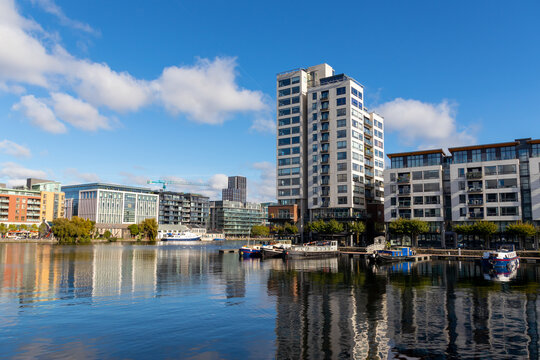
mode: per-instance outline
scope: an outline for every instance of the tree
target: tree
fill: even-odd
[[[5,235],[6,235],[8,231],[8,227],[3,223],[0,223],[0,235],[1,237],[5,237]]]
[[[253,225],[251,229],[251,236],[254,237],[265,237],[269,236],[270,232],[269,228],[267,226],[261,225]]]
[[[158,230],[158,226],[157,222],[155,218],[149,218],[144,220],[139,224],[139,228],[142,234],[150,241],[155,241],[157,234]]]
[[[344,231],[344,227],[342,223],[337,222],[335,219],[331,219],[328,223],[327,221],[324,231],[325,230],[324,232],[328,234],[338,234]]]
[[[20,224],[18,227],[19,230],[28,230],[28,226],[25,224]]]
[[[81,218],[75,216],[70,220],[63,218],[58,218],[53,221],[52,227],[52,231],[54,235],[60,243],[74,243],[72,244],[89,242],[94,229],[95,223],[89,220]]]
[[[498,227],[495,223],[487,221],[479,221],[472,224],[473,233],[483,238],[484,242],[485,248],[490,249],[490,241],[492,236],[498,231]]]
[[[298,229],[297,226],[289,223],[286,223],[284,226],[285,233],[289,234],[294,235],[298,233]]]
[[[427,222],[415,219],[410,219],[398,218],[390,223],[389,227],[392,232],[397,235],[409,235],[411,238],[413,248],[418,246],[417,239],[418,235],[425,233],[429,231],[429,225]]]
[[[137,224],[132,224],[128,226],[128,230],[130,231],[130,235],[133,237],[137,236],[140,232],[139,227]]]
[[[326,228],[326,224],[322,219],[321,221],[320,219],[315,221],[307,223],[306,230],[307,230],[311,232],[320,233],[324,233]]]
[[[49,228],[45,222],[44,222],[42,223],[41,223],[38,230],[39,232],[39,237],[41,238],[45,237],[48,233],[49,232]]]
[[[103,237],[107,240],[109,240],[110,239],[112,235],[111,231],[107,230],[103,233]]]
[[[352,234],[356,234],[356,243],[358,247],[360,234],[362,234],[366,231],[366,227],[364,223],[359,221],[357,222],[352,222],[348,223],[348,229]]]
[[[8,228],[9,231],[15,231],[17,230],[17,226],[14,224],[10,224]]]
[[[507,225],[506,232],[508,235],[518,237],[520,243],[520,247],[524,249],[525,242],[525,238],[535,236],[537,231],[533,225],[529,223],[524,223],[519,221],[515,223]]]
[[[36,224],[32,224],[32,227],[31,225],[30,230],[35,232],[38,231],[38,226]]]
[[[473,234],[473,230],[474,230],[472,225],[462,224],[460,225],[456,225],[454,226],[454,230],[457,234],[464,235],[469,235]]]

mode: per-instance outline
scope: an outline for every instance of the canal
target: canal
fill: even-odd
[[[218,249],[234,244],[162,245],[126,245],[114,244],[71,246],[35,244],[0,244],[0,340],[1,358],[73,358],[98,359],[109,358],[286,359],[467,358],[539,358],[538,323],[540,319],[540,266],[523,263],[509,281],[484,273],[480,265],[473,262],[436,262],[406,263],[374,267],[361,259],[345,257],[321,260],[239,260],[238,254],[219,254]]]

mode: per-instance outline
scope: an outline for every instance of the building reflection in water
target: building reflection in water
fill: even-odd
[[[277,266],[269,273],[268,292],[276,297],[277,316],[276,321],[276,358],[355,358],[384,359],[400,354],[414,358],[433,357],[507,357],[538,358],[539,339],[538,334],[538,267],[523,267],[517,280],[511,284],[485,280],[480,266],[473,263],[423,263],[401,266],[391,265],[372,268],[357,259],[341,258],[336,269],[313,265],[311,269],[299,271],[299,265]]]

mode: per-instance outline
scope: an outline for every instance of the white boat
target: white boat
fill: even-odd
[[[338,241],[319,241],[300,245],[294,245],[289,249],[284,252],[284,258],[288,258],[292,259],[299,258],[318,258],[333,257],[338,256]]]
[[[482,264],[485,268],[494,270],[499,273],[509,273],[513,271],[519,267],[520,260],[513,246],[512,245],[500,247],[498,250],[488,251],[483,253],[482,260]]]
[[[162,235],[161,241],[199,241],[201,240],[201,236],[197,234],[187,231],[182,231],[184,232],[171,233],[167,233]]]
[[[286,250],[291,248],[291,240],[274,240],[269,242],[261,244],[260,250],[262,257],[265,258],[283,257],[283,255]]]

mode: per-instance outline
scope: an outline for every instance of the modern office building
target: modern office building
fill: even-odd
[[[222,200],[235,201],[245,203],[247,196],[247,181],[246,177],[240,176],[228,176],[228,187],[222,190]]]
[[[455,235],[451,230],[452,224],[471,224],[479,220],[487,220],[497,224],[502,233],[508,224],[518,221],[530,222],[540,226],[540,141],[527,138],[511,142],[450,148],[448,156],[442,149],[393,154],[387,155],[391,160],[391,168],[385,171],[385,222],[389,222],[400,217],[421,219],[430,222],[432,232],[422,237],[420,244],[450,246],[455,246]],[[500,235],[498,240],[502,241],[504,235]]]
[[[207,228],[209,219],[209,198],[198,194],[174,192],[168,191],[154,191],[159,197],[159,224],[168,225],[177,225],[181,224],[193,228]]]
[[[253,225],[263,225],[265,222],[264,212],[260,204],[250,203],[245,203],[234,201],[223,200],[221,201],[214,201],[210,202],[210,229],[214,232],[224,233],[228,237],[249,237]]]
[[[148,218],[154,218],[158,222],[159,200],[159,196],[152,193],[152,189],[111,184],[96,183],[78,185],[62,186],[66,198],[71,205],[65,209],[71,209],[71,213],[66,213],[66,217],[78,216],[82,218],[89,219],[96,222],[96,228],[104,230],[110,230],[114,236],[118,236],[123,237],[125,231],[130,224],[137,224]]]
[[[277,197],[279,206],[297,205],[299,213],[299,227],[309,220],[333,218],[344,220],[364,219],[366,215],[366,204],[383,201],[384,137],[384,122],[382,117],[368,110],[364,105],[364,87],[352,78],[344,74],[335,74],[333,68],[325,63],[317,66],[284,72],[277,75]]]

